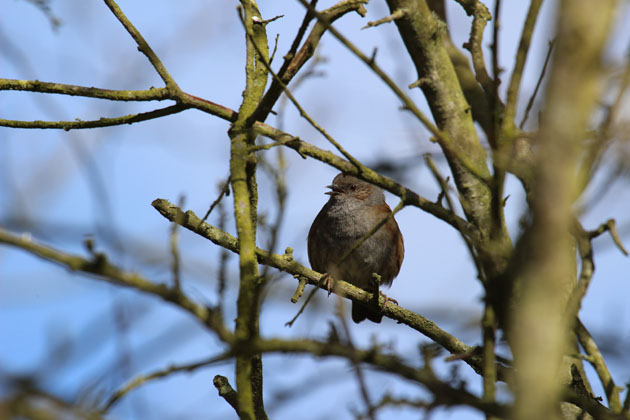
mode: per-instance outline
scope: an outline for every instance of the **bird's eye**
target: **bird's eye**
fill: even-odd
[[[350,186],[350,190],[353,191],[355,191],[357,189],[357,185],[355,184],[351,184]]]

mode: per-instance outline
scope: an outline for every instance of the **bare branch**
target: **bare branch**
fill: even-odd
[[[230,185],[230,176],[228,176],[223,184],[220,188],[220,192],[218,196],[211,204],[208,210],[202,219],[203,221],[207,220],[207,219],[217,205],[220,204],[224,196],[228,196],[230,191],[229,189]]]
[[[149,60],[166,85],[166,87],[171,93],[178,92],[180,89],[174,80],[168,72],[159,58],[136,28],[127,18],[114,0],[104,0],[105,3],[131,36],[136,42],[138,46],[138,50],[144,54]]]
[[[275,81],[279,84],[283,91],[298,110],[303,118],[304,118],[321,134],[343,154],[353,165],[359,169],[364,166],[360,162],[342,147],[340,143],[335,140],[325,129],[312,119],[300,104],[285,84],[280,78],[272,69],[269,63],[262,58],[261,61],[267,69],[269,73],[273,76]],[[258,53],[262,56],[260,49],[250,36],[250,41]]]
[[[589,357],[587,359],[595,369],[604,389],[611,410],[615,412],[621,412],[621,403],[619,395],[621,388],[616,386],[610,373],[607,367],[603,357],[595,341],[581,321],[578,319],[576,327],[576,334],[581,345]]]
[[[628,251],[626,250],[621,241],[618,233],[616,227],[616,223],[614,219],[608,219],[605,223],[601,224],[597,229],[586,233],[590,239],[596,238],[605,232],[609,232],[614,243],[625,256],[629,255]]]
[[[27,129],[61,129],[68,131],[75,129],[82,129],[99,128],[117,126],[151,120],[180,112],[189,108],[181,104],[177,104],[171,106],[141,113],[111,118],[101,118],[97,120],[81,121],[83,120],[69,121],[24,121],[0,119],[0,126]]]
[[[261,100],[251,119],[261,122],[265,120],[285,88],[304,65],[313,55],[322,37],[328,28],[326,24],[320,21],[315,24],[309,35],[299,51],[297,49],[309,23],[314,18],[313,11],[317,0],[312,0],[309,8],[298,31],[289,51],[285,57],[285,61],[272,82],[270,87]],[[367,13],[363,5],[368,0],[343,0],[322,12],[320,16],[325,16],[327,22],[333,22],[348,13],[354,11],[362,15]]]
[[[353,342],[350,330],[346,319],[341,311],[339,311],[338,316],[344,332],[345,338],[345,343],[350,350],[350,356],[349,360],[353,366],[362,398],[367,410],[367,416],[369,420],[376,420],[375,413],[375,408],[371,401],[364,375],[363,368],[357,357],[356,347]],[[342,309],[339,305],[337,309]]]
[[[252,116],[255,112],[264,92],[268,78],[268,71],[264,64],[269,60],[268,40],[265,25],[257,24],[262,18],[255,0],[240,0],[239,17],[244,24],[246,56],[245,67],[245,85],[237,119],[232,124],[228,132],[230,139],[230,181],[233,193],[233,210],[239,242],[239,284],[237,302],[237,314],[235,322],[235,338],[246,345],[259,336],[259,320],[262,289],[259,282],[260,275],[256,257],[258,211],[257,162],[249,148],[254,145],[256,136],[251,128],[253,124]],[[267,418],[264,408],[263,391],[263,368],[260,354],[243,355],[238,354],[235,363],[238,410],[240,418],[263,420]]]
[[[197,304],[180,291],[172,289],[165,285],[151,282],[138,274],[126,272],[109,262],[104,254],[95,254],[94,260],[89,260],[74,254],[65,253],[33,241],[29,235],[16,236],[1,228],[0,229],[0,242],[23,249],[37,256],[65,267],[73,271],[81,272],[93,275],[98,279],[117,285],[129,287],[161,298],[166,301],[173,303],[188,312],[213,331],[225,342],[229,342],[233,340],[232,334],[223,324],[221,317],[211,308]]]
[[[385,23],[389,23],[404,16],[406,12],[405,13],[405,9],[400,8],[402,9],[397,9],[395,12],[388,16],[377,20],[378,21],[371,21],[369,22],[363,27],[360,29],[367,29],[365,28],[375,27]]]
[[[466,153],[449,136],[447,133],[437,128],[429,119],[389,76],[378,66],[373,58],[366,55],[362,52],[352,43],[332,26],[325,16],[315,10],[304,0],[298,0],[301,4],[314,14],[320,22],[327,26],[329,31],[347,48],[377,74],[404,104],[405,109],[410,110],[415,117],[434,135],[437,140],[447,152],[455,156],[466,168],[472,174],[485,183],[489,183],[491,178],[487,172],[474,163]]]
[[[533,33],[542,3],[542,0],[531,0],[530,5],[521,35],[516,57],[515,65],[508,88],[503,123],[503,134],[510,138],[515,128],[516,108],[519,92],[520,84],[528,53]]]
[[[519,123],[519,128],[522,130],[528,118],[529,114],[534,102],[545,75],[548,64],[549,63],[552,51],[553,51],[554,41],[550,41],[544,63],[542,68],[534,90],[527,104],[525,112],[522,120],[520,124]]]
[[[181,290],[181,266],[179,246],[178,241],[179,241],[177,229],[178,225],[174,223],[171,227],[169,245],[172,258],[171,269],[173,277],[173,287],[177,290]],[[185,201],[182,195],[178,201],[178,205],[182,208]]]
[[[381,371],[397,374],[411,381],[422,385],[435,395],[438,402],[445,405],[465,405],[477,408],[484,412],[501,417],[506,417],[508,407],[497,403],[488,403],[483,401],[478,397],[461,388],[455,388],[437,377],[429,370],[405,364],[397,356],[384,354],[376,349],[363,350],[350,348],[346,345],[341,343],[321,342],[306,339],[293,341],[278,339],[270,339],[268,340],[260,340],[254,343],[254,350],[263,352],[298,353],[306,353],[318,356],[337,356],[349,360],[353,360],[370,365]]]
[[[228,352],[196,362],[179,365],[172,365],[164,369],[158,370],[145,375],[140,375],[134,378],[121,388],[114,392],[104,405],[103,411],[106,412],[122,398],[133,390],[145,384],[154,380],[164,378],[170,376],[175,373],[186,372],[193,372],[201,368],[209,366],[226,360],[233,356]]]
[[[475,0],[466,2],[460,1],[467,14],[473,16],[469,41],[462,46],[471,53],[473,66],[475,71],[476,79],[483,88],[489,103],[492,103],[492,96],[494,93],[494,84],[487,71],[484,58],[482,44],[484,31],[488,21],[492,19],[490,12],[484,4]]]
[[[342,171],[353,175],[382,188],[403,199],[405,204],[417,207],[441,219],[456,228],[463,228],[466,235],[477,239],[478,231],[472,224],[449,211],[443,207],[421,196],[409,189],[375,172],[367,167],[363,167],[359,170],[349,162],[335,155],[331,152],[321,149],[273,127],[263,123],[256,123],[254,127],[257,133],[266,136],[284,144],[299,153],[302,157],[309,156],[328,164]]]
[[[293,303],[297,303],[303,294],[307,281],[303,279],[299,278],[298,281],[298,285],[291,299],[292,304]]]
[[[427,336],[453,354],[473,354],[473,348],[465,344],[453,336],[442,330],[432,321],[404,308],[391,304],[385,305],[385,299],[380,296],[379,303],[383,308],[384,315],[406,325]],[[191,211],[184,212],[164,199],[156,199],[152,204],[164,217],[208,239],[214,243],[233,252],[239,252],[239,241],[232,236],[202,221]],[[324,288],[321,282],[321,275],[296,262],[291,255],[272,254],[267,251],[256,248],[255,252],[259,263],[268,265],[306,280],[309,284]],[[372,302],[372,294],[339,279],[336,283],[334,292],[342,296],[366,303]],[[479,366],[479,358],[472,356],[465,361],[475,368]]]
[[[296,314],[295,314],[293,318],[285,323],[285,326],[292,327],[295,322],[300,316],[304,311],[308,304],[319,289],[318,287],[314,287],[311,291]],[[306,280],[300,278],[298,285],[298,289],[296,290],[296,294],[299,290],[300,296],[303,291],[306,284]],[[324,284],[324,280],[328,277],[326,276],[322,276],[321,284]],[[294,293],[294,297],[291,299],[293,303],[297,303],[298,300],[293,301],[293,299],[296,295]]]
[[[236,391],[231,387],[227,378],[217,374],[214,378],[213,383],[219,394],[222,397],[233,407],[237,414],[239,413],[238,404],[238,395]]]
[[[26,91],[43,93],[60,94],[64,95],[103,99],[115,101],[147,101],[173,99],[167,88],[152,88],[145,90],[114,90],[65,84],[26,80],[6,79],[0,79],[0,90]]]

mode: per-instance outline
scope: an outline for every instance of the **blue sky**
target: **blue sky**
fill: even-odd
[[[34,238],[68,252],[86,254],[82,242],[89,234],[114,263],[157,282],[171,282],[168,247],[169,224],[149,204],[158,197],[175,202],[184,194],[187,208],[204,215],[228,172],[229,142],[226,122],[193,110],[158,120],[122,127],[68,132],[0,129],[0,226],[32,232]],[[69,399],[97,400],[137,375],[214,355],[220,351],[218,340],[179,310],[157,300],[74,273],[8,247],[0,247],[0,376],[43,374],[43,386]],[[62,23],[55,31],[46,16],[28,1],[5,1],[0,19],[0,77],[37,80],[116,89],[143,89],[163,83],[117,20],[101,1],[56,1],[50,5]],[[424,127],[399,108],[399,101],[375,75],[333,38],[325,35],[318,53],[327,60],[318,67],[325,75],[308,80],[293,92],[304,108],[355,156],[364,162],[419,157],[403,183],[427,198],[436,199],[438,190],[420,155],[437,151]],[[118,4],[151,45],[180,86],[189,93],[237,109],[244,84],[244,39],[233,1],[184,2],[126,0]],[[481,340],[474,326],[480,316],[482,291],[462,240],[452,228],[418,209],[406,208],[397,217],[406,242],[406,260],[388,295],[429,318],[471,345]],[[361,407],[357,386],[348,363],[337,360],[271,356],[265,358],[267,405],[272,418],[292,419],[298,410],[313,418],[352,418],[351,409]],[[595,240],[596,272],[580,316],[596,337],[613,343],[618,356],[610,358],[610,368],[618,385],[630,379],[629,260],[621,255],[606,235]],[[147,384],[125,397],[112,411],[112,418],[235,418],[232,410],[217,394],[211,379],[218,373],[232,378],[233,366],[222,363],[191,374],[179,374]],[[306,264],[306,236],[311,222],[327,198],[322,192],[338,171],[285,150],[289,196],[278,248],[294,247],[296,258]],[[121,103],[20,92],[0,92],[0,117],[8,119],[74,120],[116,116],[164,106],[156,103]],[[266,336],[326,335],[337,301],[322,294],[291,329],[284,326],[298,308],[289,302],[296,282],[287,275],[278,276],[263,307],[261,329]],[[384,2],[372,1],[366,18],[349,14],[336,26],[366,53],[378,47],[377,61],[403,87],[415,81],[414,71],[393,24],[362,30],[365,23],[388,14]],[[180,231],[184,290],[199,301],[214,303],[220,249],[188,232]],[[582,219],[590,230],[609,218],[615,218],[630,247],[630,184],[623,178]],[[417,345],[429,341],[386,319],[381,325],[360,324],[351,331],[357,343],[367,345],[374,339],[390,344],[411,360],[418,360]],[[304,13],[296,1],[260,2],[263,18],[286,15],[268,26],[270,43],[279,32],[277,66]],[[535,84],[553,30],[552,2],[545,2],[523,79],[521,111]],[[500,57],[506,87],[527,3],[507,0],[503,5]],[[367,382],[374,401],[385,392],[417,397],[425,395],[421,388],[371,371]],[[611,68],[627,56],[630,23],[628,2],[624,2],[607,56]],[[334,149],[288,104],[282,116],[285,130],[322,148]],[[506,208],[510,231],[515,239],[525,202],[519,183],[510,178],[506,189],[511,196]],[[452,36],[458,46],[467,40],[470,21],[455,2],[448,2]],[[276,210],[269,178],[260,174],[261,211],[273,219]],[[225,320],[234,318],[237,267],[231,258]],[[470,409],[439,410],[433,418],[484,418]],[[472,390],[479,389],[479,378],[463,365],[459,370]],[[427,114],[428,110],[418,89],[408,92]],[[394,411],[400,419],[415,418],[410,410]],[[448,372],[450,365],[437,361],[440,372]],[[7,383],[0,380],[0,393],[7,393]],[[225,229],[235,232],[231,219]],[[219,223],[215,212],[209,223]],[[333,3],[320,1],[320,9]],[[267,121],[277,126],[276,116]],[[392,207],[398,202],[388,195]]]

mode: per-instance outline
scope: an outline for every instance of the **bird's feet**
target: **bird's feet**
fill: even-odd
[[[325,285],[327,290],[328,290],[328,296],[330,296],[332,292],[334,280],[332,276],[328,273],[324,273],[322,277],[320,279],[320,283],[321,285]]]
[[[382,292],[379,291],[380,297],[381,295],[384,299],[383,308],[389,301],[397,306],[399,305],[397,301],[397,300],[394,299],[389,297]]]

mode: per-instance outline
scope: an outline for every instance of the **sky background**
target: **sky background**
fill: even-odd
[[[0,225],[65,251],[87,255],[83,242],[87,236],[116,264],[158,283],[170,283],[169,223],[149,205],[156,198],[185,199],[185,207],[203,216],[228,173],[229,143],[227,122],[191,109],[180,114],[128,126],[79,131],[0,129]],[[4,245],[0,249],[0,396],[11,392],[13,379],[28,377],[39,386],[72,402],[101,403],[111,392],[138,375],[219,354],[220,342],[183,312],[156,299],[75,273]],[[28,0],[0,0],[0,78],[56,82],[113,89],[142,89],[163,84],[126,31],[101,1],[58,0],[49,4],[59,26]],[[318,50],[320,75],[300,84],[293,92],[308,113],[356,157],[370,166],[388,159],[410,165],[400,182],[427,198],[434,200],[439,191],[421,156],[438,151],[426,130],[404,110],[389,89],[364,65],[331,36],[325,35]],[[126,0],[118,4],[157,53],[182,90],[237,110],[244,85],[244,36],[233,1],[178,2]],[[396,216],[406,244],[406,259],[388,294],[403,306],[430,318],[471,346],[480,342],[478,326],[484,296],[465,246],[457,232],[434,217],[415,208],[406,208]],[[363,407],[350,365],[340,360],[271,355],[264,358],[267,407],[271,419],[353,418],[352,411]],[[596,273],[583,304],[581,319],[605,350],[617,385],[630,381],[630,264],[604,235],[594,241]],[[217,393],[211,381],[215,374],[226,375],[234,386],[232,364],[225,363],[151,382],[126,395],[111,411],[111,418],[137,419],[236,418],[233,411]],[[323,193],[338,170],[284,149],[288,190],[286,214],[276,250],[291,246],[298,261],[307,264],[306,238],[311,222],[327,198]],[[123,103],[22,92],[0,92],[0,118],[26,120],[85,120],[124,115],[167,105],[155,103]],[[299,308],[289,302],[297,283],[289,275],[277,275],[262,307],[261,330],[264,336],[325,338],[338,300],[321,292],[291,329],[283,326]],[[360,30],[368,22],[388,15],[384,1],[371,1],[366,19],[354,14],[345,16],[335,26],[366,54],[378,47],[377,62],[403,87],[415,81],[415,71],[393,24]],[[190,232],[180,230],[184,291],[201,303],[215,303],[220,249]],[[626,247],[630,245],[630,191],[627,175],[610,186],[608,193],[589,206],[581,221],[589,230],[610,218],[616,219]],[[419,362],[418,346],[430,341],[387,319],[381,324],[351,325],[356,345],[369,345],[374,339],[391,346],[411,361]],[[263,18],[285,15],[267,26],[270,43],[280,34],[274,68],[278,68],[305,13],[297,1],[259,1]],[[555,1],[546,1],[543,6],[524,75],[518,121],[534,87],[553,31]],[[501,90],[505,91],[528,2],[505,0],[501,17],[500,62],[505,71]],[[624,1],[606,55],[612,78],[628,53],[630,38],[630,6]],[[267,122],[327,150],[334,150],[288,103],[278,117],[270,116]],[[366,379],[373,402],[386,393],[416,398],[426,396],[422,388],[374,371]],[[516,238],[525,200],[519,183],[508,176],[506,214],[512,238]],[[467,40],[471,21],[454,1],[447,1],[451,35],[457,47]],[[277,209],[269,176],[260,173],[260,212],[273,221]],[[236,258],[230,258],[224,319],[234,319],[237,271]],[[482,419],[481,415],[465,408],[435,411],[436,419]],[[458,370],[470,390],[480,390],[480,379],[464,364]],[[389,410],[381,417],[416,418],[410,410]],[[419,89],[407,91],[425,113],[430,114]],[[442,361],[444,353],[435,360],[438,371],[447,376],[452,365]],[[606,169],[587,197],[595,197],[610,168]],[[277,165],[276,150],[266,154],[271,164]],[[215,210],[208,222],[219,224],[219,213]],[[589,367],[596,394],[602,390]],[[234,234],[234,221],[229,218],[225,229]],[[626,101],[622,116],[630,116],[630,101]],[[387,195],[390,206],[396,206],[397,198]],[[320,10],[334,3],[321,0]],[[491,33],[487,29],[484,45],[488,46]],[[228,214],[232,199],[224,200]]]

